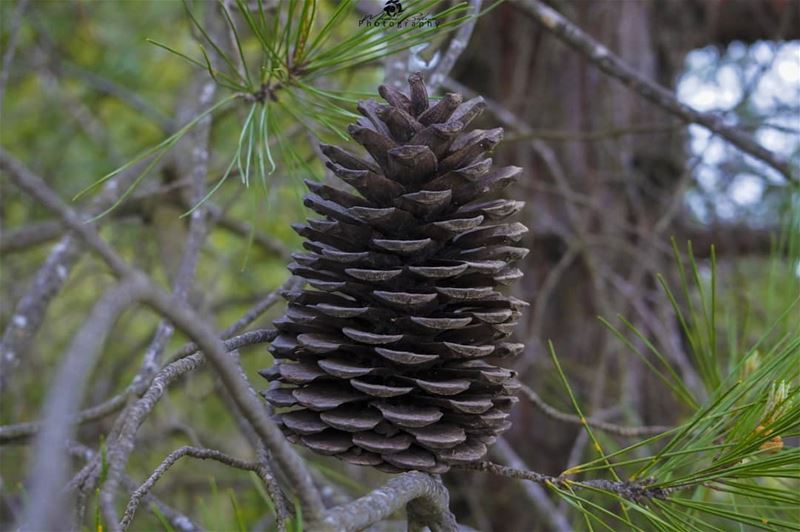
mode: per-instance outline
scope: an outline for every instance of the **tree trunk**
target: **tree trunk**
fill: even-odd
[[[463,59],[457,80],[500,104],[533,129],[535,137],[506,142],[495,156],[503,164],[516,164],[527,169],[517,190],[510,192],[528,202],[523,221],[531,229],[527,262],[520,266],[526,274],[518,296],[532,303],[527,322],[520,323],[520,337],[528,346],[518,363],[521,379],[563,410],[572,409],[562,386],[555,378],[546,343],[550,338],[586,414],[609,413],[623,423],[670,424],[679,413],[662,385],[596,319],[599,314],[613,322],[617,313],[627,317],[660,345],[692,387],[698,382],[688,361],[679,332],[653,274],[672,270],[668,241],[688,213],[683,210],[682,193],[692,174],[687,162],[685,125],[606,75],[527,16],[520,5],[503,4],[481,20],[474,41],[478,43]],[[713,42],[727,42],[738,36],[746,40],[774,36],[792,16],[788,2],[729,2],[722,13],[721,3],[704,1],[662,2],[642,1],[555,1],[552,6],[620,57],[639,74],[673,89],[688,50]],[[532,469],[556,475],[565,469],[579,430],[547,419],[524,402],[518,405],[509,441]],[[497,530],[535,530],[535,516],[505,516]],[[488,116],[484,127],[493,127],[497,118]],[[750,24],[757,10],[760,25]],[[506,127],[506,138],[516,135]]]

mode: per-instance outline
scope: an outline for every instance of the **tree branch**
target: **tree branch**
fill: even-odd
[[[759,144],[750,136],[736,128],[726,124],[722,118],[710,113],[701,112],[679,101],[671,91],[651,80],[644,78],[615,54],[556,11],[537,0],[515,0],[515,4],[557,37],[584,55],[602,71],[620,81],[627,87],[649,101],[686,122],[700,125],[723,138],[744,152],[764,162],[781,173],[790,181],[797,181],[789,161]]]
[[[544,486],[570,490],[579,489],[588,489],[601,490],[614,493],[623,498],[632,502],[641,503],[654,499],[665,499],[672,490],[663,488],[651,487],[646,482],[624,481],[612,481],[601,479],[597,479],[582,481],[574,481],[562,476],[555,477],[533,471],[516,469],[487,461],[482,461],[471,464],[466,464],[459,466],[460,469],[484,471],[509,478],[531,481]]]
[[[72,417],[69,422],[74,425],[79,425],[95,421],[112,414],[122,409],[131,395],[129,391],[111,397],[111,398],[93,407],[80,411],[77,415]],[[234,351],[246,346],[271,342],[277,333],[272,329],[257,329],[225,340],[224,345],[228,352]],[[43,422],[26,422],[9,425],[0,426],[0,444],[5,444],[30,437],[38,433],[42,426]],[[183,358],[197,352],[195,344],[188,344],[194,348],[190,353],[179,358]]]
[[[133,492],[124,512],[120,526],[123,530],[127,530],[130,526],[140,503],[145,496],[151,491],[155,484],[168,470],[173,465],[182,457],[187,456],[204,460],[213,460],[237,469],[255,472],[261,476],[262,471],[258,462],[249,462],[232,457],[218,450],[185,446],[170,453],[142,484]],[[262,479],[269,490],[269,480]]]
[[[477,21],[481,11],[482,0],[470,0],[470,18],[460,26],[450,43],[446,52],[436,66],[432,73],[428,76],[427,87],[431,94],[435,93],[452,70],[456,62],[468,45]]]
[[[395,476],[385,485],[350,503],[330,509],[319,523],[313,523],[313,530],[336,532],[355,531],[360,530],[385,519],[408,504],[411,519],[423,519],[432,532],[452,532],[457,530],[456,521],[449,509],[449,494],[440,480],[428,474],[417,472],[410,472]]]
[[[193,282],[199,256],[203,243],[207,235],[207,226],[206,222],[207,210],[206,205],[201,205],[191,213],[188,233],[173,286],[173,299],[177,302],[186,302]],[[190,166],[187,170],[192,184],[192,202],[200,202],[205,195],[206,190],[205,181],[208,173],[209,143],[211,124],[211,115],[203,118],[193,129],[188,136],[188,144],[191,148]],[[152,340],[146,351],[140,368],[130,385],[134,389],[140,389],[146,385],[158,369],[163,351],[174,332],[170,323],[165,320],[160,323]],[[210,105],[216,92],[216,83],[212,81],[197,84],[199,94],[193,107],[205,108]],[[187,109],[190,113],[194,109]]]
[[[0,341],[0,393],[4,391],[11,371],[20,358],[27,350],[30,343],[43,321],[50,301],[60,290],[67,278],[71,269],[82,254],[81,241],[74,233],[68,233],[53,247],[44,264],[39,268],[29,286],[14,308],[14,318],[10,320]],[[39,201],[49,208],[57,208],[63,203],[41,178],[35,175],[19,161],[0,147],[0,171],[4,172],[25,191],[31,195],[35,192],[40,195]],[[99,213],[115,201],[140,169],[140,165],[135,165],[131,170],[108,181],[103,189],[103,193],[93,202],[89,213]],[[100,255],[110,259],[114,254],[106,244],[95,238]],[[85,227],[84,222],[78,214],[70,210],[59,212],[60,217],[70,216],[72,220],[78,222],[76,226]],[[118,262],[116,266],[121,267],[123,263]]]
[[[536,392],[526,385],[522,384],[520,389],[524,396],[528,399],[543,413],[550,418],[566,423],[581,426],[588,426],[608,433],[613,434],[627,438],[635,438],[659,434],[663,433],[672,429],[674,427],[664,426],[650,426],[630,427],[622,426],[600,420],[588,419],[584,419],[579,416],[563,412],[553,407],[544,401]]]
[[[143,497],[142,501],[156,507],[170,523],[174,529],[183,532],[202,532],[203,529],[195,523],[187,516],[175,510],[156,497],[151,494],[147,494]],[[97,458],[98,454],[92,449],[78,442],[68,442],[68,450],[70,454],[84,461],[91,461]],[[122,483],[126,490],[132,493],[137,489],[138,485],[129,476],[123,476]]]
[[[8,38],[2,58],[2,68],[0,71],[0,111],[3,108],[6,85],[10,74],[10,67],[15,54],[23,15],[27,7],[28,0],[20,0],[17,4],[12,15],[9,27],[10,35]]]
[[[538,511],[538,515],[548,521],[551,530],[555,532],[571,532],[572,528],[569,523],[566,517],[547,496],[545,491],[540,485],[533,483],[520,482],[526,494]],[[502,436],[490,450],[490,453],[506,465],[518,469],[527,469],[527,466]]]
[[[108,292],[98,301],[84,325],[74,337],[69,349],[63,357],[56,377],[43,407],[43,429],[37,438],[33,452],[32,467],[29,478],[31,504],[27,506],[22,523],[31,530],[44,530],[57,528],[59,521],[64,514],[64,498],[61,489],[67,478],[67,460],[64,442],[71,439],[74,426],[71,421],[84,393],[86,380],[100,353],[106,338],[121,312],[139,299],[142,284],[131,279],[123,282]]]
[[[17,185],[53,212],[59,215],[70,228],[103,259],[116,275],[141,285],[141,300],[169,320],[195,342],[214,367],[231,396],[292,481],[303,504],[305,514],[313,521],[323,514],[324,508],[321,498],[304,463],[287,442],[279,428],[268,415],[261,400],[251,392],[248,384],[242,380],[234,363],[227,358],[224,345],[204,319],[191,309],[176,303],[146,276],[126,263],[101,239],[92,226],[84,223],[73,210],[66,206],[43,181],[18,163],[10,174]],[[45,523],[58,519],[58,515],[49,512],[35,511],[29,508],[29,514],[36,513],[36,521]],[[0,162],[6,165],[10,157],[0,149]],[[34,499],[36,508],[41,508],[42,501]],[[68,416],[64,423],[69,423]]]

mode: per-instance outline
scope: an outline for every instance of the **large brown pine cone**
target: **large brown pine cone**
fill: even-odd
[[[371,160],[361,159],[335,146],[322,146],[329,168],[354,189],[349,192],[310,181],[304,204],[323,216],[295,229],[305,238],[306,253],[295,254],[290,270],[314,288],[285,293],[289,304],[285,316],[273,323],[280,333],[270,348],[277,362],[261,374],[274,384],[264,395],[280,411],[276,416],[289,439],[319,453],[392,472],[411,470],[443,473],[453,465],[481,460],[499,433],[509,428],[508,414],[515,399],[514,373],[489,362],[519,354],[523,344],[506,342],[525,303],[495,290],[523,275],[512,264],[526,255],[528,250],[513,245],[528,230],[520,223],[499,223],[521,209],[522,201],[489,198],[521,174],[520,167],[493,168],[488,154],[502,138],[502,129],[464,131],[468,124],[486,107],[481,97],[464,102],[459,94],[447,94],[437,102],[430,102],[420,74],[409,77],[410,96],[385,85],[378,89],[386,104],[369,101],[358,104],[363,118],[348,129],[353,138],[365,148]]]

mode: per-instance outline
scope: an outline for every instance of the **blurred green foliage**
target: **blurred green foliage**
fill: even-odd
[[[166,50],[147,43],[149,38],[191,55],[198,47],[197,32],[180,1],[32,1],[20,30],[17,55],[5,95],[0,143],[45,179],[63,198],[69,198],[175,132],[177,108],[187,97],[191,80],[206,73]],[[708,367],[705,392],[712,397],[740,371],[744,358],[773,356],[780,361],[749,394],[751,409],[733,429],[704,420],[692,407],[709,405],[695,396],[683,413],[686,421],[709,429],[702,438],[678,442],[685,450],[714,444],[715,430],[749,438],[751,447],[760,440],[742,427],[752,425],[772,383],[785,378],[797,385],[797,345],[784,340],[799,336],[797,306],[785,313],[800,292],[797,270],[800,228],[793,219],[773,258],[743,259],[713,276],[707,263],[690,269],[684,290],[677,289],[681,309],[691,301],[699,308],[715,292],[713,309],[697,310],[688,335],[698,334],[698,354]],[[323,170],[313,150],[314,133],[327,140],[342,140],[322,122],[306,128],[291,111],[273,115],[272,137],[288,154],[270,177],[268,190],[242,187],[236,178],[227,181],[209,201],[224,209],[226,218],[240,222],[290,250],[300,249],[300,240],[290,225],[307,217],[301,202],[304,178],[321,178]],[[250,453],[218,392],[220,385],[207,369],[175,385],[139,432],[139,444],[126,473],[141,481],[177,446],[193,444],[222,449],[239,457]],[[248,231],[232,232],[216,227],[210,234],[200,260],[191,302],[223,328],[236,320],[252,304],[287,280],[286,260],[252,241]],[[100,262],[87,254],[76,266],[48,310],[48,319],[13,383],[14,401],[0,406],[0,424],[36,419],[58,360],[95,300],[113,281]],[[210,530],[252,529],[271,522],[270,505],[263,490],[250,474],[210,462],[200,466],[186,457],[157,485],[154,492]],[[177,178],[168,171],[158,171],[130,198],[133,216],[123,206],[100,221],[102,234],[120,254],[167,286],[172,273],[167,258],[178,252],[187,220],[179,218],[191,205],[165,199]],[[93,375],[94,388],[87,392],[87,407],[124,390],[135,374],[158,321],[151,313],[136,308],[122,315]],[[215,115],[208,187],[216,185],[242,147],[242,128],[252,107],[234,104]],[[9,323],[15,303],[52,246],[41,245],[2,258],[0,327]],[[621,522],[667,529],[693,510],[723,530],[731,520],[696,508],[701,504],[752,504],[700,490],[681,510],[634,508],[639,515]],[[0,214],[4,231],[51,220],[51,214],[4,182]],[[359,495],[384,475],[364,469],[356,479],[343,474],[338,464],[315,456],[308,459],[314,469],[351,495]],[[372,64],[361,69],[326,72],[327,81],[351,95],[372,91],[381,71]],[[4,487],[21,497],[28,447],[2,447]],[[613,527],[620,523],[607,515],[618,501],[608,505],[608,494],[562,495],[578,508],[588,507]],[[255,372],[271,363],[263,346],[241,349],[242,365],[253,383],[261,382]],[[642,456],[656,446],[654,440],[627,450],[600,432],[595,443],[607,454]],[[142,507],[133,526],[138,530],[170,529],[157,509]],[[109,419],[81,427],[82,442],[97,447],[110,425]],[[686,473],[692,464],[673,461],[655,468],[663,485]],[[8,44],[13,2],[1,2],[2,45]],[[332,29],[335,39],[347,39],[357,26],[354,14]],[[761,488],[789,491],[797,486],[797,473],[790,482],[768,478]],[[337,7],[321,2],[315,23],[321,29]],[[241,35],[244,55],[258,55],[258,38]],[[606,457],[593,454],[585,470],[607,472]],[[184,139],[164,159],[171,168],[170,157],[186,157],[189,147]],[[786,440],[798,437],[796,406],[787,425]],[[300,110],[305,100],[288,93],[279,103]],[[280,311],[276,307],[254,325],[267,326]],[[187,340],[176,334],[166,352],[167,356]],[[559,392],[564,410],[572,407],[569,395]],[[92,200],[84,197],[72,206],[84,209]],[[781,315],[768,339],[754,347]],[[292,527],[302,529],[302,516],[295,516]],[[555,372],[550,386],[557,390],[561,384]],[[778,504],[767,512],[787,513]]]

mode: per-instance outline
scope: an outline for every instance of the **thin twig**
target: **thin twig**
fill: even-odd
[[[6,86],[10,73],[10,67],[16,52],[23,14],[27,8],[28,0],[20,0],[17,5],[12,15],[10,22],[10,35],[7,41],[5,51],[2,58],[2,70],[0,70],[0,110],[3,106]]]
[[[523,384],[520,389],[524,396],[532,402],[542,413],[555,420],[570,424],[581,426],[587,425],[591,427],[608,433],[613,434],[627,438],[634,438],[659,434],[669,431],[674,427],[667,426],[650,426],[630,427],[622,426],[600,420],[588,419],[583,419],[579,416],[563,412],[553,407],[547,403],[531,388]]]
[[[206,222],[207,208],[201,204],[191,215],[188,233],[173,287],[173,297],[176,302],[183,302],[187,300],[194,277],[200,252],[207,235],[207,226]],[[207,116],[197,124],[188,137],[188,146],[191,146],[191,166],[188,170],[192,185],[192,201],[199,202],[205,195],[206,188],[205,183],[208,172],[209,148],[211,117]],[[174,331],[171,325],[166,321],[162,321],[145,353],[143,362],[131,385],[135,389],[140,388],[148,382],[159,368],[162,354]],[[212,81],[200,84],[196,107],[201,108],[209,106],[214,97],[216,84]]]
[[[125,406],[128,396],[126,393],[116,395],[105,401],[92,407],[81,411],[70,420],[71,424],[80,425],[101,419],[120,410]],[[38,433],[42,426],[42,422],[38,421],[32,421],[0,426],[0,444],[5,444],[16,441],[26,439]]]
[[[619,57],[556,11],[537,0],[515,0],[515,4],[557,37],[578,51],[605,73],[619,80],[627,87],[649,101],[686,122],[700,125],[723,138],[744,152],[764,162],[781,173],[790,181],[795,181],[799,178],[794,175],[788,160],[762,146],[749,135],[734,127],[727,125],[723,118],[711,113],[701,112],[679,101],[673,92],[653,81],[642,77]]]
[[[101,419],[122,409],[130,396],[130,392],[123,392],[95,406],[81,411],[70,419],[70,423],[74,425],[80,425]],[[277,333],[272,329],[257,329],[225,340],[224,345],[229,352],[234,351],[249,345],[254,345],[271,342]],[[0,444],[4,444],[33,436],[41,429],[43,423],[34,421],[2,426],[0,426]],[[193,348],[189,355],[196,353],[197,349],[194,344],[190,344]]]
[[[169,296],[144,274],[133,268],[117,255],[99,236],[91,225],[83,223],[74,211],[64,204],[46,183],[26,169],[12,173],[12,177],[18,186],[60,217],[94,251],[101,257],[117,276],[134,280],[142,285],[142,300],[189,336],[212,364],[231,395],[295,486],[306,514],[312,520],[318,520],[324,512],[324,507],[318,491],[305,464],[285,439],[279,427],[267,415],[261,400],[251,393],[247,383],[243,382],[234,365],[227,357],[224,345],[204,318],[189,308],[174,303]],[[42,521],[58,517],[40,511]],[[8,159],[4,151],[0,150],[0,163],[6,163]],[[37,500],[35,505],[40,506],[42,502]]]
[[[541,486],[534,483],[523,483],[522,484],[526,494],[538,511],[537,514],[543,519],[548,521],[551,530],[555,532],[571,532],[572,528],[563,512],[555,506]],[[527,466],[517,454],[507,441],[501,437],[491,449],[490,453],[506,465],[518,469],[527,469]]]
[[[187,456],[204,460],[213,460],[234,468],[259,473],[260,469],[258,462],[249,462],[232,457],[218,450],[186,446],[178,449],[169,454],[145,481],[132,494],[127,505],[120,523],[121,530],[127,530],[130,526],[141,501],[152,489],[156,483],[180,458]]]
[[[148,493],[143,497],[142,502],[155,507],[169,522],[174,529],[183,532],[202,532],[202,528],[186,515],[174,509],[153,495]],[[98,453],[92,449],[78,442],[68,442],[68,452],[73,456],[85,461],[89,462],[98,457]],[[126,475],[122,479],[122,484],[127,491],[132,493],[138,488],[139,484]],[[84,513],[79,510],[79,514]]]
[[[439,87],[452,70],[456,62],[468,45],[477,21],[481,11],[482,0],[470,0],[470,18],[461,25],[453,37],[446,51],[428,78],[427,86],[430,93],[435,93]]]
[[[651,486],[645,481],[641,482],[631,481],[610,481],[602,479],[597,479],[582,481],[574,481],[564,477],[556,477],[529,470],[517,469],[501,465],[488,461],[483,461],[470,464],[459,465],[458,468],[467,470],[484,471],[509,478],[531,481],[544,486],[565,489],[591,489],[612,492],[625,499],[633,502],[640,503],[655,499],[665,499],[673,490]]]

